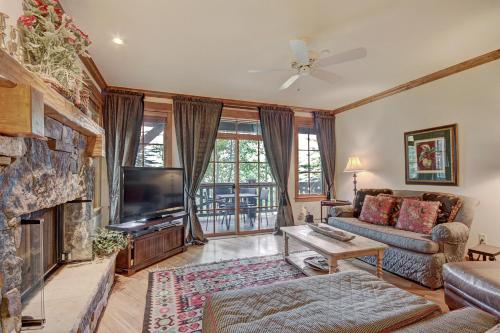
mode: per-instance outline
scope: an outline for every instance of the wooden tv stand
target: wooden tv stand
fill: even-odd
[[[182,252],[186,250],[184,220],[189,216],[186,212],[172,214],[169,216],[145,222],[132,222],[109,226],[109,229],[127,233],[128,244],[127,248],[119,252],[116,261],[116,273],[123,274],[129,276],[140,270],[160,261]],[[161,230],[156,230],[155,226],[168,222],[180,223]]]

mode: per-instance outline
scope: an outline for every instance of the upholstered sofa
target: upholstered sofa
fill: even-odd
[[[469,229],[472,223],[475,209],[479,202],[475,199],[463,196],[457,196],[462,200],[462,205],[453,222],[441,223],[434,226],[430,235],[397,229],[392,226],[370,224],[353,217],[355,207],[349,206],[332,207],[328,224],[334,227],[385,243],[390,246],[384,253],[383,269],[417,282],[432,289],[443,287],[442,267],[445,263],[463,261],[465,256],[466,244],[469,237]],[[420,197],[429,191],[419,191],[396,190],[390,191],[393,195],[405,197]],[[363,257],[359,259],[374,265],[376,264],[376,257]]]

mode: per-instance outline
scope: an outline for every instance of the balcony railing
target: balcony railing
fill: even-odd
[[[236,204],[236,185],[232,183],[204,183],[200,185],[197,198],[198,215],[206,233],[210,234],[233,233],[237,231],[236,225],[237,215],[239,215],[239,232],[262,230],[274,228],[278,203],[278,195],[275,183],[245,183],[239,185],[239,205]]]

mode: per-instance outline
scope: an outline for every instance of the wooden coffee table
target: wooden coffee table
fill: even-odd
[[[328,260],[329,266],[329,274],[334,273],[338,271],[338,260],[353,258],[364,256],[377,256],[377,277],[382,278],[382,262],[384,251],[388,247],[386,244],[375,241],[362,236],[357,235],[352,241],[344,242],[335,239],[315,232],[308,225],[301,225],[302,226],[281,227],[284,239],[284,254],[285,260],[303,271],[306,275],[312,275],[304,270],[303,256],[299,255],[298,256],[290,255],[289,250],[289,237],[303,245],[323,256]],[[342,230],[331,227],[331,229]]]

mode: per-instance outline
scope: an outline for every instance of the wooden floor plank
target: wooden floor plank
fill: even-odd
[[[97,331],[99,333],[142,332],[144,311],[145,307],[149,271],[159,268],[171,268],[191,264],[204,263],[237,258],[270,255],[283,252],[283,237],[269,234],[258,235],[222,238],[214,239],[204,246],[192,246],[185,252],[163,261],[149,268],[138,272],[131,277],[117,276],[107,307],[104,312]],[[448,310],[444,302],[443,289],[433,291],[422,286],[392,274],[384,272],[384,280],[396,285],[403,289],[422,296],[437,303],[444,311]],[[290,240],[290,251],[306,250],[306,248]],[[355,266],[375,273],[375,268],[359,261]]]

